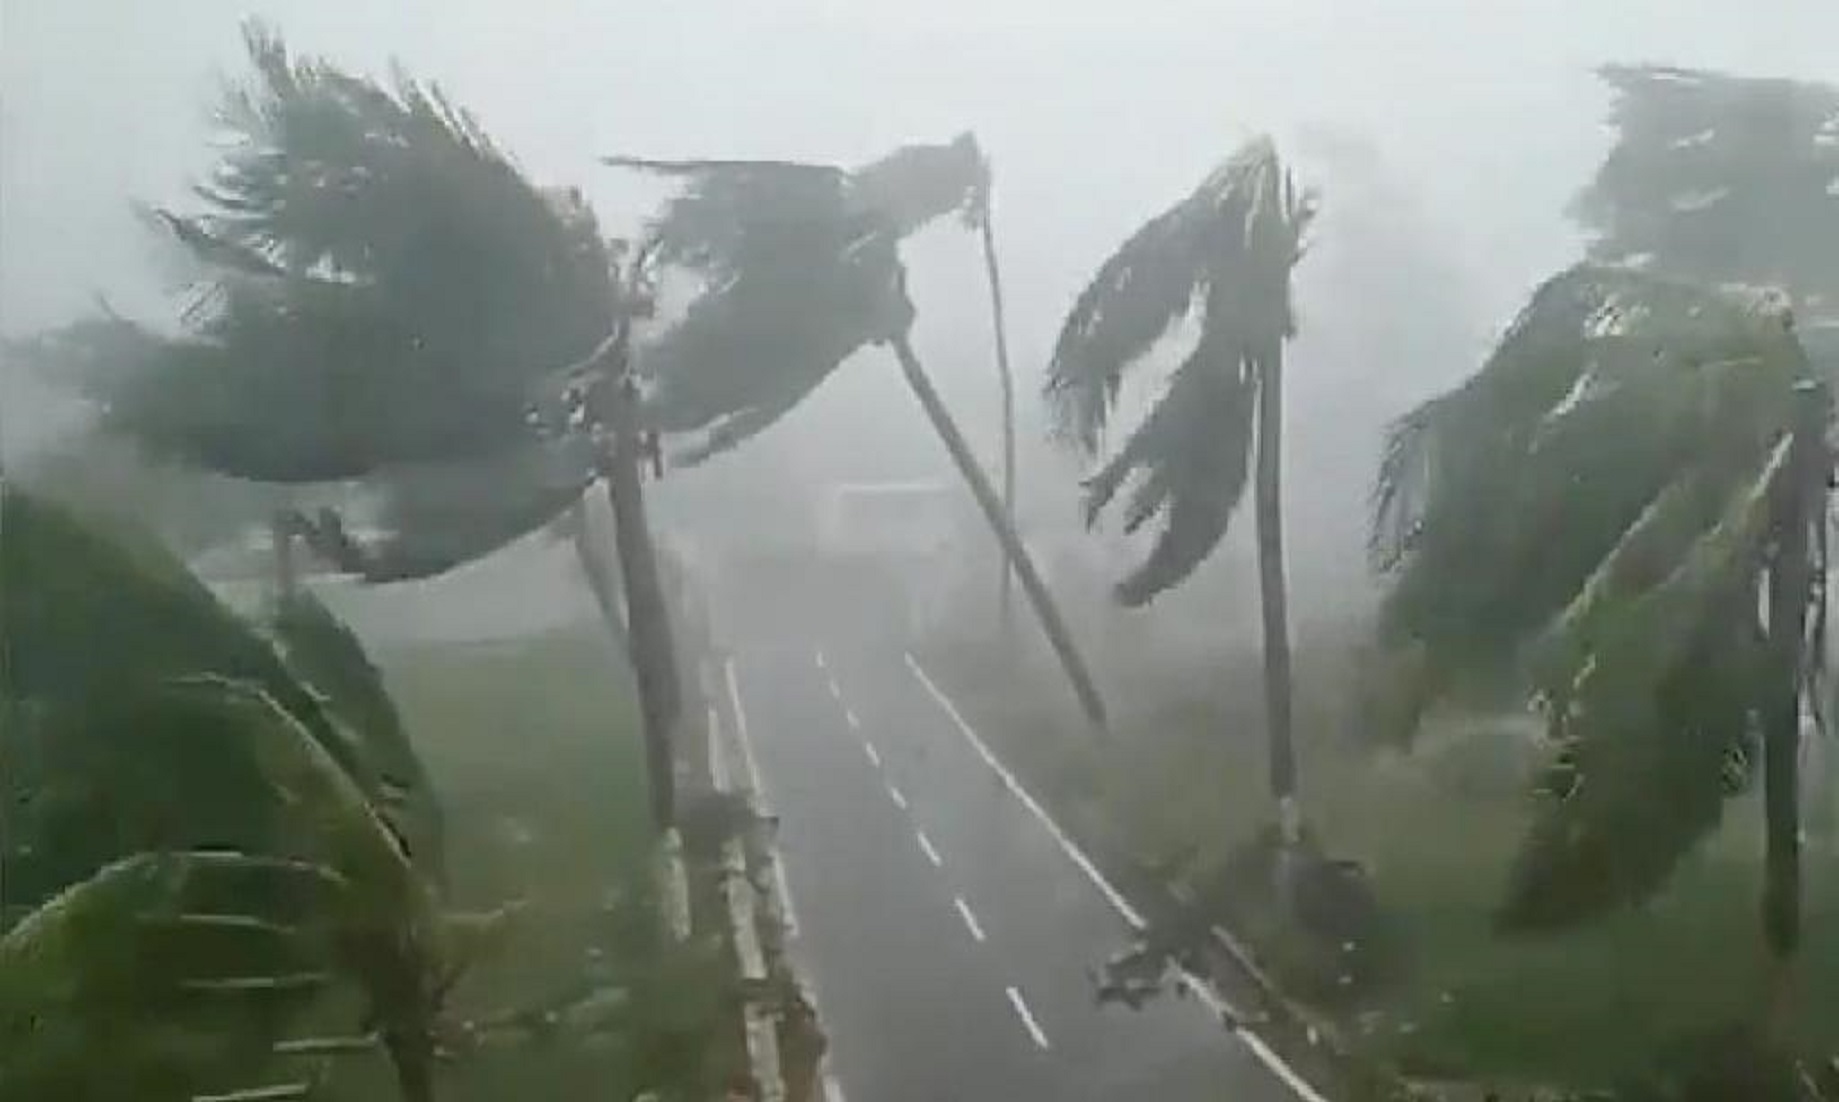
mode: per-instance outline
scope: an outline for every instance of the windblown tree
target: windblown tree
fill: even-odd
[[[326,625],[292,627],[288,657],[222,606],[150,537],[109,539],[58,507],[11,487],[1,491],[0,642],[8,664],[0,693],[5,904],[0,920],[0,1097],[110,1099],[130,1089],[139,1097],[177,1102],[265,1083],[276,1088],[312,1085],[311,1047],[289,1043],[309,1012],[339,988],[358,990],[410,1102],[430,1099],[435,1022],[454,968],[430,873],[438,867],[439,833],[420,764],[380,706],[382,688],[325,638]]]
[[[1145,561],[1115,587],[1122,604],[1140,607],[1185,580],[1219,545],[1250,481],[1253,485],[1262,607],[1270,782],[1285,840],[1296,842],[1301,828],[1291,727],[1291,674],[1285,587],[1281,497],[1284,344],[1295,332],[1289,282],[1315,208],[1312,197],[1298,189],[1269,139],[1258,139],[1237,152],[1188,196],[1141,227],[1100,268],[1065,320],[1048,371],[1046,394],[1064,437],[1087,455],[1098,455],[1126,373],[1181,321],[1198,313],[1198,335],[1154,408],[1086,483],[1088,524],[1094,523],[1135,474],[1139,476],[1123,508],[1123,528],[1132,533],[1160,515],[1161,529]]]
[[[1477,375],[1404,417],[1393,430],[1379,475],[1373,551],[1393,580],[1381,617],[1384,640],[1417,653],[1419,708],[1469,680],[1521,686],[1544,715],[1554,750],[1497,921],[1506,931],[1564,928],[1652,896],[1689,851],[1715,829],[1728,802],[1760,777],[1767,830],[1762,922],[1778,978],[1787,976],[1799,942],[1800,876],[1796,773],[1800,718],[1812,701],[1824,649],[1830,390],[1811,368],[1780,293],[1702,288],[1623,268],[1584,264],[1543,284]]]
[[[1800,323],[1839,315],[1839,86],[1781,79],[1750,79],[1697,69],[1616,65],[1600,70],[1615,96],[1611,116],[1614,144],[1572,211],[1591,235],[1590,258],[1603,262],[1638,264],[1658,274],[1698,282],[1739,282],[1786,288]]]
[[[201,212],[150,211],[149,218],[198,267],[198,290],[172,333],[113,316],[82,322],[34,342],[27,351],[99,399],[105,424],[157,453],[238,478],[292,485],[362,482],[379,497],[384,537],[372,545],[355,540],[337,516],[291,517],[284,526],[372,581],[427,577],[488,553],[557,518],[603,475],[620,525],[621,576],[645,729],[654,817],[663,833],[674,816],[669,732],[680,706],[675,656],[639,497],[638,435],[615,424],[632,403],[626,379],[634,287],[579,195],[547,193],[533,186],[470,118],[435,90],[399,77],[393,89],[288,53],[276,37],[253,27],[247,37],[256,80],[230,95],[219,118],[231,140],[210,179],[197,189]]]
[[[945,145],[911,145],[855,170],[784,162],[609,159],[610,163],[683,178],[683,193],[668,203],[651,231],[659,261],[699,276],[706,288],[679,318],[644,347],[640,368],[651,387],[642,412],[649,429],[688,438],[677,461],[694,464],[740,444],[793,409],[849,357],[870,344],[886,344],[992,528],[1093,725],[1105,724],[1102,701],[1061,615],[1013,524],[1011,516],[928,377],[909,339],[915,309],[906,292],[899,241],[955,210],[988,225],[988,164],[968,133]]]
[[[1654,273],[1695,282],[1728,282],[1780,287],[1789,295],[1800,338],[1815,366],[1829,379],[1839,375],[1839,85],[1792,80],[1748,78],[1713,71],[1647,65],[1605,67],[1600,74],[1613,93],[1610,121],[1614,143],[1571,211],[1590,235],[1590,258],[1638,265]],[[1807,781],[1809,827],[1818,827],[1835,812],[1834,773],[1831,766],[1811,769]],[[1816,764],[1831,744],[1808,744]]]

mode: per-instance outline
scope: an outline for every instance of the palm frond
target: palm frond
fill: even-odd
[[[1599,71],[1614,96],[1610,119],[1616,141],[1572,211],[1592,234],[1591,257],[1609,262],[1640,261],[1658,272],[1701,281],[1780,282],[1792,289],[1810,313],[1839,314],[1839,194],[1831,184],[1839,174],[1839,86],[1778,79],[1750,79],[1712,71],[1652,65],[1610,65]]]
[[[1756,757],[1752,723],[1761,671],[1761,628],[1756,619],[1755,592],[1766,558],[1781,482],[1789,475],[1792,439],[1783,437],[1752,482],[1733,494],[1714,527],[1695,540],[1665,579],[1604,609],[1616,597],[1604,591],[1627,579],[1607,571],[1560,630],[1569,630],[1579,657],[1548,670],[1544,687],[1558,740],[1558,753],[1541,780],[1532,827],[1513,870],[1499,919],[1506,928],[1526,930],[1568,925],[1657,891],[1686,851],[1719,823],[1726,798],[1745,785]],[[1652,528],[1644,528],[1631,542],[1650,542]]]
[[[1205,337],[1172,379],[1167,392],[1112,460],[1087,482],[1086,514],[1091,525],[1134,471],[1144,472],[1125,508],[1124,529],[1132,533],[1160,512],[1166,517],[1163,527],[1146,560],[1115,587],[1120,603],[1137,607],[1186,578],[1217,545],[1241,499],[1246,485],[1258,382],[1254,373],[1227,349],[1224,363],[1214,342]]]
[[[381,499],[376,526],[383,534],[365,542],[350,535],[344,518],[329,509],[312,518],[297,517],[297,529],[312,550],[339,569],[373,584],[432,578],[495,551],[551,523],[573,505],[596,477],[595,444],[588,436],[575,434],[461,462],[384,468],[371,482]]]
[[[4,646],[9,661],[7,692],[14,701],[77,705],[120,698],[131,689],[190,674],[207,672],[258,685],[305,725],[329,752],[356,775],[365,776],[360,749],[329,715],[318,698],[283,663],[266,640],[224,606],[156,540],[101,533],[61,507],[13,484],[0,488],[0,519],[7,536],[0,544],[0,591],[7,595]]]
[[[1288,274],[1301,253],[1302,238],[1313,215],[1313,198],[1297,191],[1267,138],[1250,142],[1211,174],[1194,192],[1140,228],[1100,267],[1065,319],[1048,367],[1045,393],[1060,432],[1089,453],[1097,450],[1125,372],[1201,301],[1208,302],[1208,325],[1231,329],[1235,340],[1253,342],[1274,334],[1269,346],[1290,335],[1292,327]]]
[[[1706,291],[1626,270],[1582,265],[1542,286],[1478,375],[1404,418],[1392,431],[1375,494],[1375,560],[1392,566],[1394,583],[1381,614],[1385,636],[1418,641],[1430,647],[1436,667],[1510,662],[1520,646],[1568,605],[1605,558],[1683,472],[1698,471],[1713,489],[1748,477],[1794,415],[1794,387],[1809,371],[1778,301]]]
[[[1258,140],[1237,152],[1190,196],[1143,227],[1106,262],[1066,318],[1048,373],[1046,390],[1062,432],[1088,453],[1098,448],[1126,369],[1200,301],[1200,336],[1158,402],[1120,450],[1087,482],[1087,518],[1090,525],[1136,469],[1145,473],[1124,511],[1124,529],[1134,532],[1160,512],[1165,525],[1144,563],[1116,586],[1118,600],[1139,606],[1187,577],[1220,542],[1244,491],[1254,436],[1252,426],[1263,365],[1272,361],[1293,331],[1289,280],[1313,212],[1313,200],[1297,191],[1268,140]]]
[[[747,270],[784,268],[841,252],[865,236],[884,232],[901,238],[971,201],[988,173],[976,139],[967,132],[948,143],[904,145],[883,158],[849,171],[836,166],[769,160],[657,160],[625,156],[603,158],[603,163],[681,178],[687,183],[684,193],[670,201],[651,227],[661,261],[699,271],[719,282]]]
[[[660,259],[702,273],[710,285],[683,316],[640,350],[638,367],[650,383],[643,416],[657,430],[689,437],[677,451],[675,462],[689,466],[733,448],[775,422],[817,388],[849,355],[897,330],[908,314],[904,297],[890,293],[897,279],[899,239],[973,201],[987,182],[987,167],[974,139],[966,133],[948,144],[907,146],[856,170],[771,161],[653,161],[616,157],[612,162],[684,178],[685,191],[669,203],[652,227]]]
[[[293,924],[299,906],[333,898],[343,887],[334,875],[312,864],[230,854],[172,853],[135,855],[104,867],[39,905],[0,937],[0,1092],[5,1098],[140,1098],[155,1102],[191,1102],[194,1095],[223,1092],[276,1078],[274,1045],[324,990],[324,946],[310,928]]]
[[[122,326],[82,328],[40,348],[41,358],[75,365],[68,373],[103,380],[88,390],[104,402],[109,423],[158,451],[229,474],[266,481],[312,482],[363,477],[382,465],[450,460],[529,441],[528,407],[558,368],[582,360],[611,332],[616,299],[607,247],[579,194],[545,192],[529,183],[469,117],[434,90],[399,76],[393,90],[343,73],[318,60],[294,58],[269,32],[252,25],[247,35],[255,80],[230,94],[221,119],[230,141],[210,180],[197,191],[204,209],[195,214],[155,211],[149,220],[194,256],[209,277],[175,336]]]
[[[431,779],[376,666],[371,661],[357,637],[308,589],[297,587],[283,595],[271,619],[271,627],[287,664],[314,690],[324,694],[331,711],[348,725],[378,777],[374,798],[394,830],[404,839],[416,864],[438,882],[443,871],[443,816]]]
[[[666,433],[713,433],[711,453],[731,447],[767,426],[817,388],[848,356],[896,331],[904,299],[893,292],[898,272],[897,242],[887,235],[874,235],[844,253],[817,259],[808,268],[740,277],[694,301],[685,316],[640,350],[637,365],[649,384],[642,415],[649,426]]]

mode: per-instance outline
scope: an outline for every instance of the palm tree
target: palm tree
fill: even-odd
[[[977,218],[987,195],[988,165],[968,133],[945,145],[912,145],[853,171],[783,162],[609,159],[609,163],[682,177],[688,185],[655,222],[652,235],[660,261],[700,275],[707,287],[683,315],[641,350],[641,369],[651,386],[643,411],[649,429],[697,437],[680,452],[678,462],[698,463],[751,437],[795,407],[851,355],[869,344],[886,344],[1001,545],[1092,725],[1104,728],[1103,700],[1009,513],[925,372],[907,336],[914,316],[898,251],[899,240],[956,209]]]
[[[282,547],[297,533],[372,580],[426,577],[479,557],[557,518],[603,476],[620,519],[621,578],[633,617],[629,639],[645,723],[655,823],[665,835],[675,814],[669,734],[681,707],[676,659],[637,494],[636,440],[612,430],[624,389],[635,263],[624,265],[576,192],[559,195],[533,187],[469,116],[432,89],[401,78],[393,90],[288,52],[276,37],[253,25],[246,34],[256,81],[229,96],[220,118],[234,140],[199,194],[205,210],[194,217],[153,210],[148,216],[200,271],[199,292],[180,316],[177,336],[111,315],[79,323],[33,343],[27,351],[99,400],[103,424],[156,452],[234,477],[288,485],[363,482],[381,498],[386,534],[379,547],[358,546],[334,517],[281,517]]]
[[[0,1036],[8,1040],[0,1078],[30,1097],[104,1097],[97,1084],[133,1085],[184,1100],[227,1078],[267,1075],[304,1010],[335,983],[362,991],[411,1102],[427,1099],[433,1023],[451,973],[436,901],[440,842],[432,792],[376,675],[342,627],[316,606],[296,605],[280,628],[285,655],[224,607],[150,536],[126,530],[107,536],[61,508],[11,486],[0,491],[0,591],[7,593],[0,643],[8,662],[0,706],[8,906],[29,909],[0,919]],[[94,1060],[106,1048],[122,1062]]]
[[[1714,829],[1728,800],[1762,775],[1767,853],[1761,917],[1776,976],[1786,980],[1799,940],[1799,839],[1795,804],[1799,719],[1818,679],[1825,623],[1825,518],[1833,461],[1824,437],[1833,416],[1829,388],[1810,367],[1781,294],[1711,289],[1621,268],[1583,264],[1544,283],[1477,375],[1404,417],[1393,430],[1379,475],[1373,550],[1393,579],[1380,622],[1385,640],[1420,653],[1419,707],[1471,679],[1530,687],[1556,749],[1497,919],[1509,931],[1563,927],[1652,895],[1689,849]]]
[[[1048,371],[1046,394],[1065,437],[1088,455],[1098,454],[1125,372],[1185,316],[1200,311],[1200,334],[1154,409],[1086,484],[1088,524],[1094,522],[1134,472],[1144,474],[1124,510],[1125,531],[1135,531],[1159,513],[1166,519],[1147,560],[1115,588],[1122,604],[1139,607],[1187,578],[1220,542],[1254,469],[1271,787],[1286,842],[1296,842],[1302,832],[1291,727],[1291,681],[1281,509],[1283,351],[1295,329],[1289,281],[1315,208],[1313,197],[1298,189],[1267,138],[1244,146],[1181,201],[1141,227],[1102,265],[1065,320]]]
[[[1576,198],[1571,213],[1589,235],[1589,258],[1610,263],[1635,263],[1654,273],[1694,282],[1737,282],[1781,287],[1789,294],[1801,340],[1810,358],[1829,377],[1839,373],[1839,186],[1839,86],[1829,83],[1744,77],[1715,71],[1651,65],[1611,65],[1599,70],[1613,97],[1609,121],[1614,141],[1589,183]],[[1834,809],[1836,773],[1830,767],[1810,769],[1807,784],[1809,829],[1818,831]],[[1810,755],[1818,761],[1820,747],[1809,745]]]

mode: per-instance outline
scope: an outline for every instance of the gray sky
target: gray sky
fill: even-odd
[[[895,144],[975,129],[994,160],[1016,358],[1033,439],[1039,374],[1061,313],[1093,266],[1132,228],[1182,193],[1243,136],[1272,130],[1326,196],[1319,254],[1305,261],[1300,296],[1306,333],[1341,333],[1297,349],[1292,459],[1306,468],[1316,441],[1367,441],[1387,415],[1465,370],[1533,283],[1577,253],[1561,207],[1601,153],[1603,100],[1588,69],[1607,60],[1670,62],[1839,80],[1839,4],[1822,0],[1180,0],[942,0],[897,4],[871,0],[398,0],[181,0],[0,0],[0,331],[14,335],[71,318],[101,293],[129,308],[147,303],[150,268],[126,199],[175,199],[205,160],[206,115],[217,79],[240,71],[238,20],[252,12],[274,22],[296,48],[375,72],[397,57],[417,76],[441,81],[540,181],[581,183],[611,224],[642,214],[656,193],[593,163],[604,152],[864,160]],[[854,456],[863,470],[939,462],[890,366],[853,365],[760,450],[801,472]],[[995,407],[977,255],[969,238],[941,227],[912,247],[922,348],[972,433],[990,441]],[[1421,305],[1464,336],[1423,364],[1362,365],[1345,319],[1372,297],[1352,271],[1384,285],[1390,247],[1405,225],[1446,286]],[[0,431],[16,442],[42,433],[28,389],[0,380]],[[1377,156],[1369,169],[1321,160],[1307,134],[1354,135]],[[875,427],[875,449],[847,441],[864,419]],[[1042,452],[1031,470],[1065,487]],[[1338,223],[1348,243],[1333,260]]]

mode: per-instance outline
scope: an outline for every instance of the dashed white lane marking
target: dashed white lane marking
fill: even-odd
[[[985,940],[985,935],[976,917],[962,897],[954,897],[954,906],[974,939],[980,943]]]
[[[882,765],[882,759],[880,753],[872,742],[863,741],[863,744],[866,754],[872,765],[879,769]]]
[[[846,1102],[846,1098],[840,1083],[834,1074],[826,1067],[822,1073],[821,1082],[824,1102]]]
[[[1044,1051],[1051,1047],[1047,1038],[1031,1011],[1026,1001],[1016,986],[1008,986],[1005,990],[1011,1004],[1035,1044]]]
[[[818,669],[827,671],[828,669],[826,656],[821,649],[815,649],[814,654],[815,665]]]
[[[916,830],[916,837],[919,845],[932,864],[936,867],[942,867],[942,858],[930,839],[923,830]]]
[[[843,712],[846,723],[852,730],[860,730],[860,722],[856,714],[849,707],[845,706]]]
[[[998,775],[1004,785],[1048,832],[1064,852],[1125,921],[1139,932],[1147,926],[1142,915],[1106,878],[996,756],[963,717],[952,700],[934,682],[910,652],[904,657],[911,672],[949,717],[983,761]],[[1226,1023],[1254,1056],[1298,1097],[1307,1102],[1329,1102],[1259,1036],[1239,1023],[1247,1016],[1222,997],[1209,982],[1184,969],[1177,970],[1209,1011]],[[1020,1000],[1012,987],[1012,1003]],[[1026,1005],[1018,1003],[1018,1014]]]
[[[907,810],[909,806],[906,798],[900,789],[889,783],[887,788],[888,794],[895,805],[902,810]]]
[[[840,703],[842,702],[842,695],[840,687],[834,677],[830,677],[827,682],[827,687],[832,697]]]

